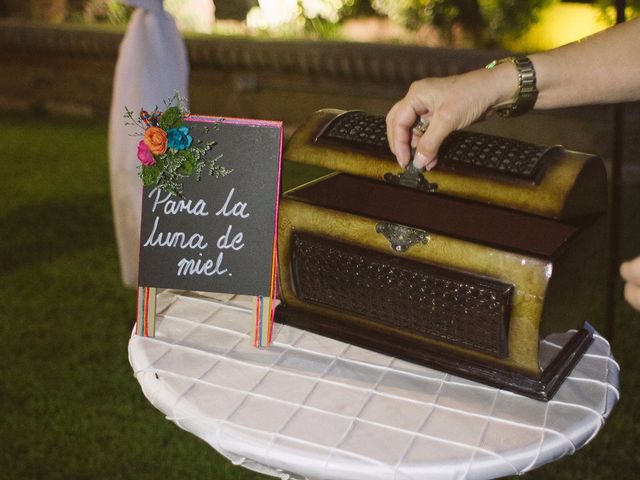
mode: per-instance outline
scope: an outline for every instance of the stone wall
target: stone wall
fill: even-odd
[[[316,41],[291,41],[202,36],[186,38],[191,65],[190,90],[192,111],[203,114],[283,120],[288,132],[314,110],[326,107],[365,110],[383,115],[396,100],[402,96],[412,81],[422,77],[454,74],[480,67],[506,53],[498,51],[423,48],[414,46]],[[46,26],[3,20],[0,24],[0,110],[22,110],[77,115],[105,119],[108,115],[113,73],[122,32],[113,30]],[[597,153],[608,159],[612,154],[612,106],[600,106],[532,113],[518,119],[496,120],[478,125],[476,129],[539,143],[562,144],[568,148]],[[625,173],[628,179],[634,177],[640,151],[637,140],[640,124],[640,110],[636,103],[627,106],[624,134]]]
[[[312,109],[333,105],[346,108],[367,107],[372,111],[383,111],[404,92],[412,80],[429,75],[447,75],[479,67],[497,55],[490,52],[422,48],[418,47],[319,41],[283,41],[207,36],[186,39],[191,67],[191,93],[193,110],[226,115],[246,115],[281,119],[286,122],[302,120]],[[0,63],[2,69],[0,107],[50,110],[65,103],[71,109],[102,117],[108,109],[112,75],[122,34],[116,31],[35,25],[0,20]]]

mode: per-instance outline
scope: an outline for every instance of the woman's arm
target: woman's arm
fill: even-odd
[[[640,99],[640,17],[593,35],[582,40],[550,51],[534,54],[529,57],[535,65],[539,93],[535,108],[542,109],[592,104],[613,103],[636,100]]]
[[[517,92],[517,71],[513,63],[502,63],[491,70],[482,69],[456,76],[424,79],[413,83],[406,96],[393,106],[387,116],[387,131],[390,147],[403,167],[410,161],[410,145],[418,147],[413,163],[418,167],[433,168],[437,162],[437,152],[444,138],[454,130],[463,128],[483,118],[495,105],[512,100]],[[563,47],[529,56],[536,71],[538,94],[535,109],[544,109],[593,104],[640,100],[640,17]],[[621,265],[620,272],[625,282],[625,297],[631,306],[640,310],[640,256]],[[431,122],[425,133],[420,136],[411,130],[419,116]]]
[[[455,76],[439,78],[426,78],[413,83],[405,97],[395,104],[387,115],[387,130],[390,146],[401,165],[405,166],[409,161],[411,144],[418,147],[414,162],[419,167],[433,168],[437,161],[437,151],[445,137],[454,130],[463,128],[483,118],[496,105],[513,99],[517,92],[517,71],[512,63],[503,63],[490,70],[482,69]],[[535,68],[539,93],[535,108],[544,109],[600,103],[610,103],[640,99],[640,17],[596,34],[585,39],[550,51],[533,54],[529,56]],[[425,134],[419,137],[410,129],[419,117],[429,119],[430,124]]]

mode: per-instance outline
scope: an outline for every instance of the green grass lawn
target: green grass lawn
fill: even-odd
[[[220,479],[269,479],[232,465],[203,442],[172,424],[145,399],[127,361],[127,345],[135,315],[135,293],[120,284],[109,194],[106,125],[96,122],[0,115],[0,359],[0,478],[15,479],[174,479],[197,478]],[[640,461],[637,417],[640,370],[635,344],[640,340],[640,316],[620,301],[617,309],[615,354],[622,367],[622,399],[604,430],[590,445],[568,458],[542,468],[527,476],[536,479],[608,479],[616,475],[626,479],[636,474]],[[625,233],[621,247],[625,256],[640,252],[640,187],[628,187],[625,192]],[[284,178],[290,185],[295,171],[289,166]]]

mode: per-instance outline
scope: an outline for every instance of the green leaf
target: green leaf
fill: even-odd
[[[165,130],[172,128],[178,127],[182,122],[182,114],[179,108],[175,106],[172,106],[165,110],[160,118],[159,123],[159,127]]]
[[[189,176],[191,175],[193,171],[195,166],[193,162],[189,160],[186,160],[182,165],[178,171],[179,175]]]
[[[192,162],[197,159],[194,157],[194,153],[190,150],[185,150],[179,151],[179,155],[186,161],[190,161]]]
[[[162,167],[159,161],[153,165],[149,166],[142,166],[139,173],[142,180],[144,186],[150,186],[156,184],[162,172]]]

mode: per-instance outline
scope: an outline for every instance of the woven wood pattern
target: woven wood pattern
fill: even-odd
[[[506,174],[535,182],[544,166],[542,161],[545,153],[549,151],[548,147],[490,135],[463,131],[456,131],[449,135],[443,143],[439,151],[439,161],[442,168],[454,169],[461,165],[477,167],[499,173]]]
[[[466,131],[456,131],[449,135],[442,144],[438,156],[440,169],[449,170],[469,169],[495,175],[513,177],[533,182],[538,181],[544,169],[545,154],[550,151],[550,147],[491,135]],[[385,117],[367,114],[360,111],[350,111],[335,118],[329,125],[319,139],[331,140],[366,149],[375,149],[379,153],[390,154],[386,132]]]
[[[340,140],[373,147],[389,150],[386,132],[386,126],[384,117],[380,116],[370,115],[360,111],[352,111],[341,115],[334,119],[326,130],[322,137],[335,140]]]
[[[386,255],[307,234],[295,234],[293,242],[292,270],[295,291],[301,300],[357,315],[379,323],[500,357],[507,356],[507,327],[512,286],[458,272],[451,272],[435,266]]]

